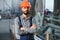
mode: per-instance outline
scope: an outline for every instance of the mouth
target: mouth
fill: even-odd
[[[29,11],[25,11],[24,14],[26,15],[30,14]]]

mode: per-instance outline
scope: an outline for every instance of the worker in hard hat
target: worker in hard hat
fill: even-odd
[[[30,13],[30,10],[32,6],[31,6],[30,2],[26,1],[23,1],[20,5],[20,7],[22,11],[23,12],[21,16],[15,18],[15,24],[17,28],[18,26],[18,34],[20,35],[20,39],[16,39],[19,40],[34,40],[34,34],[36,31],[37,26],[36,25],[35,17],[32,17]]]

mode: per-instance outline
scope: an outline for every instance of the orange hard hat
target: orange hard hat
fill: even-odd
[[[25,7],[31,8],[31,6],[30,2],[26,1],[23,1],[20,6],[20,8]]]

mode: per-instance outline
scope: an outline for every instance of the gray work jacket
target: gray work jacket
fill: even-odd
[[[30,28],[30,22],[29,21],[30,17],[27,19],[22,16],[22,15],[20,16],[21,22],[23,27],[27,29],[23,31],[22,32],[19,28],[19,18],[17,16],[15,19],[15,28],[16,26],[18,31],[16,32],[19,34],[24,34],[31,33],[35,33],[36,32],[36,28],[34,29],[35,28]],[[32,19],[32,25],[35,24],[36,26],[36,22],[34,16]]]

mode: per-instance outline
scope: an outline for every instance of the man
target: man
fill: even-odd
[[[19,40],[34,40],[34,34],[36,31],[37,26],[36,25],[35,18],[30,15],[30,12],[31,6],[30,2],[26,1],[23,1],[20,6],[20,7],[22,11],[23,12],[21,16],[15,18],[15,27],[19,28],[18,29],[18,32],[15,33],[18,33],[20,35],[20,39],[16,39]]]

